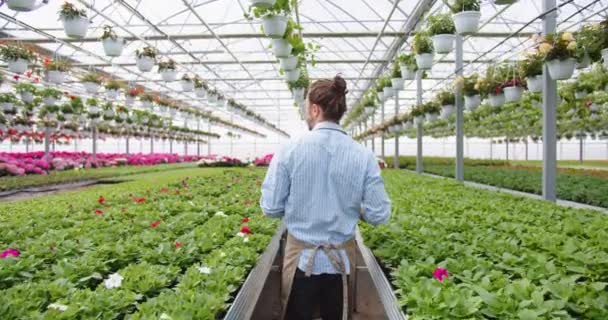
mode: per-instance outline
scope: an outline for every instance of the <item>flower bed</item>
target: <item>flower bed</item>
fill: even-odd
[[[59,319],[89,318],[112,319],[118,318],[145,319],[215,319],[226,309],[227,303],[254,264],[276,230],[276,221],[260,217],[256,204],[260,188],[255,184],[261,180],[261,172],[214,170],[192,170],[146,175],[135,181],[119,186],[108,186],[43,199],[1,204],[0,211],[12,213],[1,218],[0,228],[7,231],[0,234],[0,250],[6,253],[0,260],[0,308],[7,319],[32,318]]]
[[[465,187],[457,183],[421,176],[411,173],[393,171],[385,174],[386,184],[394,206],[393,216],[388,225],[373,228],[362,226],[365,242],[390,270],[400,303],[406,309],[410,319],[608,319],[608,313],[608,252],[608,216],[596,212],[563,208],[545,202]]]
[[[255,165],[261,167],[265,167],[269,166],[271,161],[272,161],[273,155],[274,154],[268,154],[260,158],[256,158],[254,162]]]

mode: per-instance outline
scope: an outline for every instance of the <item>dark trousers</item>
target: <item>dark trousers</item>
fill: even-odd
[[[306,277],[304,272],[297,269],[293,282],[291,291],[288,302],[286,319],[291,320],[312,320],[315,310],[319,309],[322,320],[340,320],[342,316],[343,300],[342,301],[343,293],[341,275],[337,274],[329,274],[313,275]]]

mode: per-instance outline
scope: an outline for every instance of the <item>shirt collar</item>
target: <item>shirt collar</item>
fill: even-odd
[[[341,127],[341,126],[336,123],[328,121],[322,121],[324,122],[317,123],[313,129],[313,131],[321,129],[325,129],[336,130],[341,132],[346,133]]]

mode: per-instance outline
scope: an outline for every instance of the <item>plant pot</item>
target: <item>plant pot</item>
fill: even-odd
[[[383,94],[385,101],[393,97],[394,95],[394,89],[391,87],[387,87],[383,88]]]
[[[450,53],[453,49],[454,47],[455,35],[451,34],[437,34],[439,35],[434,35],[432,38],[434,50],[434,52],[441,54],[445,54]]]
[[[575,65],[576,63],[575,59],[569,58],[570,59],[560,60],[556,59],[552,60],[546,62],[551,78],[555,80],[563,80],[571,78],[575,69]]]
[[[106,90],[106,97],[109,99],[117,99],[117,98],[119,94],[119,90],[113,89],[109,89],[111,90]]]
[[[58,84],[61,84],[65,82],[66,74],[68,73],[64,72],[55,70],[51,70],[47,71],[47,82]]]
[[[224,99],[220,99],[218,98],[216,102],[217,103],[215,103],[218,108],[223,108],[225,106],[226,100]]]
[[[2,103],[2,110],[6,112],[7,111],[12,111],[14,108],[14,103],[7,102],[3,102],[5,103]]]
[[[542,83],[543,76],[541,75],[531,77],[527,78],[527,86],[529,91],[533,93],[535,93],[542,92],[543,86],[543,81]]]
[[[306,97],[305,96],[305,89],[307,88],[301,88],[297,87],[299,88],[293,88],[292,91],[293,96],[296,101],[299,102],[304,101]]]
[[[513,102],[520,101],[522,97],[523,92],[523,88],[518,86],[514,86],[510,87],[506,87],[503,89],[504,93],[505,101],[508,102]]]
[[[138,68],[141,72],[148,72],[152,70],[155,64],[155,59],[151,57],[145,56],[141,56],[136,59],[136,64]]]
[[[598,104],[594,103],[590,103],[592,104],[589,106],[590,111],[594,112],[598,112],[600,108]]]
[[[293,70],[285,71],[285,77],[286,81],[290,82],[291,81],[297,81],[300,75],[300,71],[299,69],[295,69]]]
[[[7,0],[6,3],[9,9],[20,12],[28,12],[34,10],[36,7],[36,0]]]
[[[131,95],[126,95],[125,100],[125,104],[128,106],[132,106],[134,104],[136,97],[130,96]]]
[[[152,101],[146,100],[142,100],[141,102],[142,108],[146,109],[150,109],[154,106],[153,105]]]
[[[392,87],[395,90],[402,90],[404,87],[404,80],[401,78],[393,78],[391,79]]]
[[[33,101],[34,99],[33,93],[29,92],[21,92],[20,94],[21,100],[25,103],[29,103]]]
[[[443,106],[442,107],[441,113],[440,115],[441,119],[445,119],[449,118],[450,115],[453,114],[454,110],[454,105],[445,105]]]
[[[86,92],[90,94],[95,94],[99,91],[100,85],[96,83],[92,82],[84,82],[82,83],[84,87]]]
[[[402,63],[400,67],[401,67],[401,71],[402,77],[404,80],[414,80],[416,76],[416,72],[413,68],[409,68],[404,64]]]
[[[124,47],[124,39],[122,38],[117,38],[116,40],[109,38],[105,38],[107,39],[102,40],[103,47],[106,55],[112,57],[117,57],[121,55]]]
[[[415,58],[419,69],[424,70],[428,70],[432,68],[434,55],[432,54],[434,53],[425,53],[421,54],[417,54]]]
[[[56,99],[53,97],[43,97],[42,100],[42,105],[45,106],[54,106],[56,102]]]
[[[18,74],[22,74],[27,70],[29,62],[27,60],[19,58],[20,59],[9,61],[8,62],[8,68],[10,72],[16,73]]]
[[[218,95],[216,94],[208,94],[207,99],[209,104],[213,104],[217,103],[218,99]]]
[[[468,34],[477,32],[480,20],[481,14],[479,11],[464,11],[453,15],[454,24],[458,34]]]
[[[196,97],[200,98],[204,98],[206,94],[206,90],[202,87],[198,88],[195,88],[194,90]]]
[[[493,95],[495,94],[490,94],[489,97],[490,105],[493,107],[499,107],[505,104],[505,95],[501,93],[502,94]]]
[[[161,77],[164,81],[169,82],[175,81],[177,77],[177,71],[173,69],[162,69],[158,71],[161,75]]]
[[[66,121],[71,121],[73,119],[74,115],[73,113],[64,113],[63,115],[64,119],[68,120]]]
[[[604,66],[608,67],[608,48],[604,48],[606,49],[601,50],[601,53],[603,61]]]
[[[65,32],[68,37],[81,38],[85,37],[89,26],[89,22],[88,18],[82,17],[77,17],[73,18],[67,19],[62,19],[63,24]]]
[[[297,67],[298,60],[297,57],[293,56],[289,56],[291,57],[281,58],[280,59],[280,67],[284,70],[286,71],[296,69]]]
[[[276,0],[250,0],[251,6],[261,8],[269,8],[273,6],[276,2]]]
[[[413,128],[413,123],[410,121],[409,121],[405,123],[403,129],[405,130],[409,130]]]
[[[285,39],[272,39],[272,48],[275,56],[279,58],[283,58],[288,57],[291,55],[292,47]]]
[[[370,116],[375,113],[375,108],[370,106],[366,107],[364,107],[364,113],[369,116]]]
[[[426,114],[425,115],[425,119],[427,122],[431,122],[437,120],[438,116],[438,114],[432,113],[428,113]]]
[[[186,92],[190,92],[193,91],[194,87],[194,83],[193,81],[189,81],[181,80],[181,83],[182,91]]]
[[[582,99],[588,96],[588,93],[585,91],[575,91],[574,96],[575,94],[575,99]]]
[[[589,67],[590,63],[591,65],[591,60],[588,54],[585,54],[581,62],[577,62],[576,65],[576,69],[583,69]]]
[[[423,124],[424,122],[425,117],[423,116],[416,116],[414,119],[414,124],[417,126]]]
[[[276,38],[282,38],[286,31],[287,25],[287,17],[280,15],[274,15],[276,16],[265,17],[262,21],[263,25],[263,29],[266,36]]]

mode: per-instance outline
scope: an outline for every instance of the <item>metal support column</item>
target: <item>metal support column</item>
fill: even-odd
[[[188,154],[188,147],[187,140],[184,140],[184,155],[187,156]]]
[[[550,78],[546,63],[543,67],[543,163],[543,182],[542,180],[543,197],[545,200],[556,201],[556,173],[557,169],[556,156],[556,103],[558,98],[557,93],[557,81]],[[544,15],[543,20],[543,30],[542,34],[545,36],[556,32],[557,17],[556,4],[556,0],[543,0],[542,11],[555,10]]]
[[[125,146],[126,150],[126,155],[128,156],[130,152],[129,147],[129,140],[130,138],[128,132],[126,136],[126,141],[124,142],[126,142]]]
[[[374,154],[375,156],[375,138],[372,134],[371,139],[371,143],[372,151]],[[372,114],[371,117],[371,128],[373,128],[375,124],[375,114]]]
[[[363,130],[364,128],[363,132],[366,132],[367,130],[367,120],[365,120],[363,126]],[[366,137],[364,140],[364,144],[367,148],[368,143],[367,142],[368,139]]]
[[[456,142],[455,177],[457,181],[464,181],[464,114],[464,103],[461,90],[456,90],[455,96],[456,118]],[[455,46],[455,59],[456,77],[463,75],[463,37],[460,35],[456,35]],[[490,147],[491,159],[492,157],[492,141]]]
[[[385,141],[384,134],[382,134],[381,137],[381,158],[384,159],[385,157]],[[381,113],[381,123],[384,123],[385,119],[385,104],[384,100],[382,100]]]
[[[507,137],[506,140],[506,160],[509,161],[509,137]]]
[[[207,142],[207,155],[210,156],[211,154],[211,137],[208,137]],[[208,132],[211,132],[211,123],[209,120],[208,125]]]
[[[527,137],[525,140],[525,160],[528,161],[529,159],[529,145]]]
[[[92,126],[91,131],[92,129],[92,156],[94,160],[96,158],[97,150],[97,128],[95,122]]]
[[[173,139],[170,138],[169,141],[169,153],[172,154],[173,154]]]
[[[416,168],[416,172],[420,174],[423,172],[423,150],[422,146],[423,124],[421,123],[416,124],[417,128],[417,147]],[[423,70],[418,70],[416,74],[416,98],[418,106],[422,105],[422,76]]]
[[[154,152],[154,135],[152,131],[151,130],[150,128],[150,154],[153,154]]]
[[[399,169],[400,162],[399,153],[399,137],[398,132],[395,136],[395,148],[394,163],[394,167],[395,169]],[[395,104],[395,115],[396,117],[399,113],[399,90],[395,88],[394,92]]]
[[[200,139],[197,138],[197,156],[200,157]],[[200,119],[201,118],[197,119],[197,131],[200,131]]]
[[[493,160],[493,141],[494,140],[490,139],[490,160]]]
[[[582,165],[584,161],[584,139],[582,133],[579,137],[579,163]]]
[[[51,129],[49,128],[45,128],[45,135],[44,139],[45,151],[45,159],[46,161],[50,161],[51,160],[50,155],[50,139]]]

